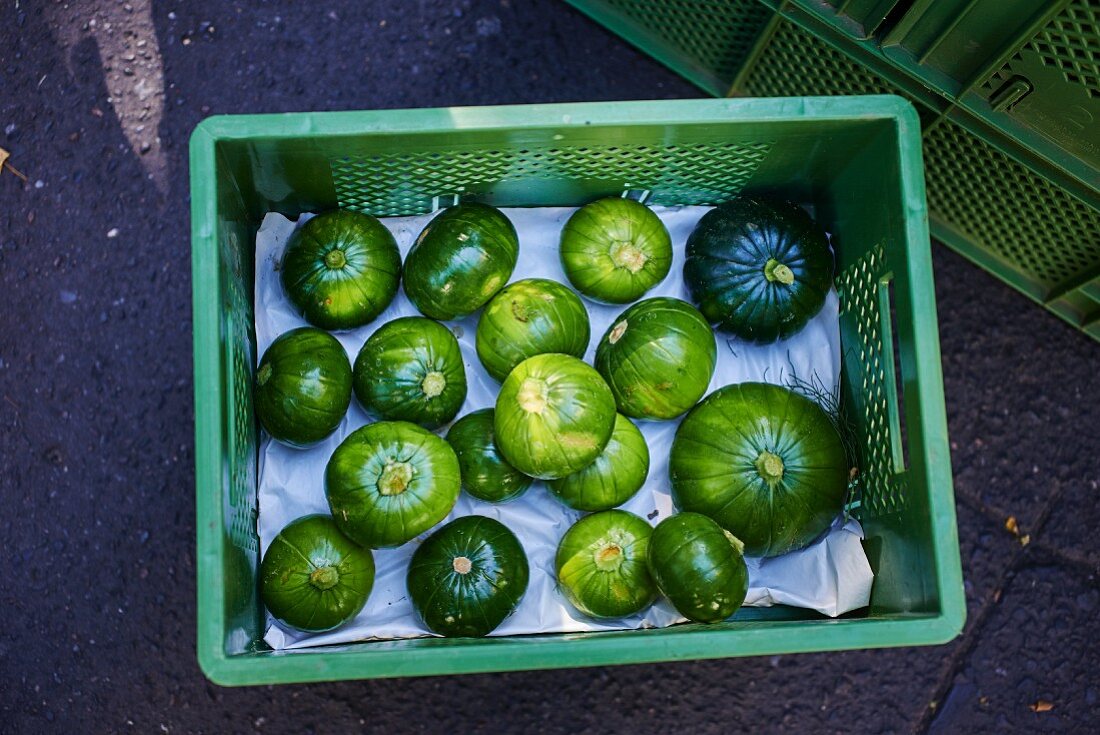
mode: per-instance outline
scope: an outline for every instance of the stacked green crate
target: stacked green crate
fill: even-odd
[[[650,52],[714,95],[784,96],[889,92],[904,96],[917,106],[923,125],[932,234],[1093,337],[1100,338],[1100,0],[917,0],[911,3],[883,0],[569,0],[573,4],[645,50]]]

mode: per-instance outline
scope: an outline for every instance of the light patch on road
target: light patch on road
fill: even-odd
[[[55,3],[50,6],[61,43],[66,49],[65,59],[71,75],[73,71],[72,51],[88,36],[95,40],[109,96],[108,102],[113,109],[128,143],[148,176],[162,193],[167,189],[168,175],[166,158],[158,133],[165,109],[164,77],[163,64],[149,0],[135,0],[131,2],[99,1],[85,4],[93,7],[90,13],[86,7],[79,9],[68,3]]]

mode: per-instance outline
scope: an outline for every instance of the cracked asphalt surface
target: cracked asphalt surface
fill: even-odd
[[[330,733],[357,730],[396,732],[728,732],[747,729],[805,732],[1095,731],[1100,723],[1100,582],[1100,438],[1100,347],[940,245],[934,247],[943,360],[969,617],[964,635],[948,646],[449,678],[224,689],[205,681],[195,660],[195,572],[187,139],[194,126],[207,114],[688,97],[701,93],[557,0],[394,0],[293,3],[0,0],[0,143],[29,181],[0,174],[0,612],[0,732]]]

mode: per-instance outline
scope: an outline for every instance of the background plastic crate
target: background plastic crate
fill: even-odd
[[[882,38],[881,51],[891,62],[925,82],[1011,139],[1017,140],[1043,157],[1049,165],[1098,188],[1100,183],[1100,0],[918,0]]]
[[[576,666],[934,643],[950,640],[961,630],[965,612],[956,532],[917,121],[910,107],[894,97],[591,104],[209,118],[198,127],[191,141],[195,355],[198,603],[198,655],[206,675],[222,684],[243,684]],[[255,351],[252,296],[254,232],[268,210],[289,216],[343,205],[382,216],[424,213],[461,197],[502,206],[577,205],[605,195],[647,191],[649,203],[711,205],[742,191],[778,190],[813,206],[837,245],[843,355],[842,400],[856,431],[859,455],[854,512],[865,523],[867,552],[877,576],[869,609],[835,621],[790,608],[745,609],[725,624],[652,630],[463,640],[428,638],[273,653],[262,641],[263,610],[257,599],[256,477],[257,429],[250,398]]]
[[[755,96],[896,93],[915,103],[922,119],[932,233],[962,254],[1090,335],[1100,339],[1100,124],[1100,89],[1096,72],[1100,57],[1100,0],[1058,0],[1049,4],[1016,0],[969,0],[904,3],[842,0],[568,0],[574,5],[713,94]],[[711,18],[710,25],[684,19]]]

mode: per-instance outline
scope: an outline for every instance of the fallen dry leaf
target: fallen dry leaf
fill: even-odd
[[[1028,706],[1033,712],[1040,713],[1051,711],[1054,707],[1054,704],[1050,702],[1042,700],[1039,700],[1035,703]]]
[[[10,153],[6,150],[0,147],[0,173],[7,170],[14,174],[25,182],[27,181],[27,177],[15,168],[10,162]]]
[[[1006,520],[1004,526],[1006,530],[1015,535],[1019,535],[1019,528],[1015,516],[1009,516]]]
[[[1026,534],[1019,537],[1019,543],[1023,546],[1027,546],[1030,542],[1030,535]]]

